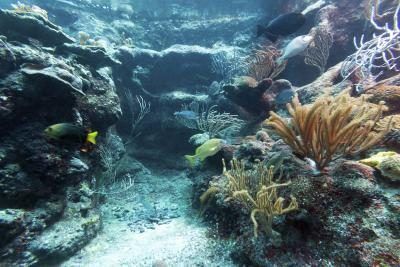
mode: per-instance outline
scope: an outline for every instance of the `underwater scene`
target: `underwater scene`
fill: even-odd
[[[0,0],[0,267],[18,266],[105,267],[239,267],[321,266],[400,267],[400,0],[19,0]]]

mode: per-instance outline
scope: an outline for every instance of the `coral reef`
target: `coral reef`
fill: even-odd
[[[73,59],[74,55],[72,51],[65,57],[55,54],[53,49],[44,46],[56,46],[75,41],[58,27],[49,22],[45,16],[16,11],[0,10],[0,33],[8,37],[1,39],[1,58],[2,62],[0,88],[1,107],[0,146],[1,156],[0,169],[1,231],[4,238],[1,243],[1,263],[7,265],[39,265],[56,264],[74,254],[92,239],[100,229],[101,217],[96,205],[96,198],[88,191],[78,189],[84,183],[91,183],[99,161],[95,154],[80,153],[79,147],[72,144],[47,140],[42,131],[51,124],[62,122],[73,122],[97,130],[102,134],[121,117],[121,110],[115,86],[97,72],[97,65],[82,65]],[[32,37],[44,45],[32,45]]]
[[[241,206],[239,201],[225,202],[227,184],[225,176],[214,176],[210,182],[212,190],[209,194],[208,204],[203,216],[216,223],[220,235],[224,236],[235,235],[234,257],[241,263],[251,265],[268,266],[272,264],[292,264],[300,262],[304,264],[316,264],[323,257],[325,264],[341,265],[362,264],[369,265],[380,262],[390,265],[399,263],[400,256],[397,250],[399,245],[396,233],[399,229],[398,224],[399,203],[395,195],[387,194],[385,186],[380,184],[373,168],[354,161],[344,160],[337,160],[328,173],[321,176],[315,176],[307,165],[292,154],[288,146],[277,141],[267,154],[265,160],[282,167],[283,178],[280,182],[286,181],[286,175],[292,175],[291,184],[281,189],[286,194],[293,194],[296,198],[299,206],[297,211],[289,213],[281,218],[277,217],[273,224],[273,229],[281,234],[278,238],[275,234],[270,240],[260,235],[257,239],[252,238],[254,229],[252,222],[248,218],[248,211]],[[250,162],[244,161],[245,166],[254,166]],[[246,169],[244,172],[237,172],[236,175],[244,174],[250,171]],[[296,253],[295,257],[287,257],[288,253]]]
[[[280,64],[276,62],[277,58],[280,56],[281,52],[273,46],[267,46],[256,50],[246,61],[249,66],[248,69],[248,75],[258,81],[269,78],[272,79],[276,78],[286,67],[286,63],[285,61]]]
[[[400,147],[398,51],[396,44],[398,37],[398,8],[393,1],[357,0],[214,1],[136,0],[135,4],[104,0],[60,1],[30,0],[29,5],[18,3],[11,6],[12,10],[0,9],[0,236],[0,266],[87,266],[100,265],[153,266],[157,265],[180,266],[400,266],[400,200],[399,186]],[[307,23],[297,32],[273,44],[254,35],[255,26],[281,14],[302,11]],[[97,145],[86,147],[63,140],[49,140],[43,131],[47,126],[68,121],[86,132],[98,131]],[[302,54],[278,64],[283,48],[295,38],[304,35],[313,36],[313,40]],[[189,168],[184,156],[196,150],[195,155],[185,157],[193,162],[202,161],[196,168]],[[355,49],[351,39],[364,34],[366,38]],[[0,8],[10,7],[12,1],[0,1]],[[270,111],[273,116],[263,124]],[[370,73],[373,79],[365,79]]]

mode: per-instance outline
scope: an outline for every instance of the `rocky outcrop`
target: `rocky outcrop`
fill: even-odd
[[[122,63],[116,60],[107,52],[106,48],[98,46],[90,46],[75,44],[64,43],[63,45],[57,47],[56,52],[67,56],[72,54],[80,64],[87,65],[97,69],[102,67],[109,66],[116,66]]]
[[[67,35],[58,27],[42,16],[31,13],[19,13],[8,10],[0,10],[0,32],[11,40],[24,41],[29,41],[29,37],[37,40],[46,46],[53,46],[60,45],[64,43],[73,43],[75,40]]]
[[[54,49],[34,44],[29,38],[35,38],[46,46],[57,46],[74,41],[43,17],[1,10],[0,15],[0,54],[0,121],[0,233],[3,238],[0,242],[0,265],[32,265],[55,264],[71,255],[81,248],[95,236],[101,225],[101,218],[96,206],[96,197],[92,194],[91,183],[93,176],[101,166],[98,154],[80,152],[81,144],[71,143],[48,139],[43,132],[46,127],[55,123],[68,122],[99,131],[101,140],[109,127],[117,122],[121,115],[121,110],[115,86],[112,80],[112,68],[116,63],[104,54],[94,57],[94,61],[78,61],[74,59],[83,57],[79,49],[73,49],[56,54]],[[111,63],[109,68],[98,68]]]
[[[80,189],[72,188],[67,189],[67,204],[60,219],[54,224],[47,228],[39,235],[32,239],[28,246],[28,256],[31,264],[55,264],[70,257],[95,237],[101,226],[101,216],[99,212],[95,207],[92,196],[89,189],[83,183]]]
[[[28,64],[24,64],[21,69],[22,74],[24,74],[29,81],[40,86],[52,87],[65,93],[75,92],[84,95],[86,94],[82,92],[83,87],[83,81],[72,73],[68,69],[57,66],[49,66],[49,67],[38,65]]]
[[[122,71],[129,79],[133,73],[126,73],[127,68],[134,68],[135,79],[138,79],[145,90],[155,95],[170,92],[182,88],[189,92],[195,87],[204,87],[209,85],[216,79],[216,74],[212,72],[211,67],[212,56],[220,51],[217,49],[210,49],[198,46],[176,45],[159,52],[153,50],[133,48],[126,47],[122,47],[117,51],[115,57],[123,64]]]
[[[329,69],[314,81],[311,83],[303,86],[296,89],[296,92],[298,95],[301,103],[305,104],[314,102],[318,97],[324,94],[336,93],[348,88],[351,88],[352,83],[349,81],[345,81],[341,82],[342,78],[340,72],[342,64],[341,62],[334,66]]]

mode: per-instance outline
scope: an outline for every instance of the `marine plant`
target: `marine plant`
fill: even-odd
[[[376,130],[376,126],[380,119],[385,107],[383,101],[376,105],[367,102],[365,97],[356,98],[350,97],[347,93],[343,93],[335,97],[322,96],[310,105],[302,105],[299,101],[297,96],[293,98],[292,102],[286,105],[291,116],[289,123],[277,114],[271,111],[271,115],[266,124],[272,126],[280,137],[292,148],[295,153],[301,157],[306,157],[315,161],[317,167],[320,171],[332,161],[343,156],[355,155],[370,148],[380,142],[383,138],[391,129],[392,121],[388,121],[383,129]]]
[[[356,75],[360,80],[357,86],[357,90],[362,91],[363,83],[368,82],[375,81],[388,70],[399,71],[398,61],[400,57],[398,54],[400,39],[400,24],[398,17],[400,9],[400,2],[399,2],[393,15],[393,24],[390,26],[388,22],[384,26],[380,26],[375,20],[376,17],[380,18],[378,12],[380,1],[375,1],[375,4],[371,8],[371,12],[370,21],[376,31],[381,33],[374,33],[372,39],[368,41],[364,42],[364,35],[362,35],[359,42],[354,38],[354,44],[356,48],[356,52],[345,59],[342,66],[341,74],[345,81],[353,75]]]
[[[100,145],[98,150],[100,158],[100,161],[104,169],[97,177],[95,181],[95,190],[90,190],[91,193],[106,196],[110,198],[120,198],[126,197],[130,190],[134,185],[134,178],[130,173],[126,174],[122,177],[117,177],[118,175],[119,164],[125,148],[124,149],[123,144],[118,135],[114,134],[110,129],[106,134],[105,138],[102,144]]]
[[[250,217],[254,227],[254,235],[256,238],[260,227],[265,232],[267,236],[271,237],[273,233],[272,225],[274,217],[285,214],[298,209],[298,204],[295,197],[291,196],[287,205],[284,205],[286,201],[284,198],[278,195],[278,189],[289,186],[291,182],[281,183],[274,181],[274,170],[277,169],[273,166],[269,166],[263,162],[258,162],[253,169],[246,169],[243,161],[239,161],[236,159],[231,160],[231,169],[228,171],[224,159],[223,162],[223,174],[228,180],[228,192],[229,196],[225,201],[236,200],[250,211]],[[281,180],[282,176],[281,172],[277,180]]]
[[[318,68],[320,74],[324,73],[328,58],[329,58],[329,51],[333,44],[333,39],[332,35],[329,31],[326,26],[320,26],[313,28],[309,33],[313,36],[313,40],[310,44],[305,51],[305,60],[304,60],[306,64],[314,66]]]
[[[217,53],[213,54],[211,58],[211,66],[212,72],[222,77],[223,82],[229,82],[233,78],[237,76],[244,75],[247,69],[245,63],[244,65],[245,57],[243,56],[243,52],[236,48],[231,51],[224,51]]]
[[[209,135],[209,138],[219,137],[223,137],[228,129],[231,134],[239,131],[244,124],[244,121],[239,118],[238,115],[231,114],[227,112],[219,112],[216,110],[218,106],[214,105],[210,107],[197,101],[193,101],[188,105],[186,104],[182,105],[181,111],[175,114],[181,114],[184,112],[191,112],[189,114],[193,114],[193,116],[175,116],[176,120],[183,125],[188,128],[200,130],[200,131]]]
[[[137,127],[151,110],[151,102],[146,100],[140,95],[138,95],[134,98],[130,90],[126,89],[124,93],[125,97],[127,112],[123,114],[129,119],[129,133],[128,140],[126,144],[130,143],[134,139],[141,133],[137,131]]]

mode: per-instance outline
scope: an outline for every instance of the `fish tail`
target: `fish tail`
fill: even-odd
[[[281,57],[280,57],[276,60],[276,64],[279,65],[283,64],[285,60],[282,55]]]
[[[188,162],[191,168],[193,168],[196,164],[197,157],[196,155],[190,156],[192,155],[185,155],[185,158]]]
[[[96,144],[96,138],[98,134],[98,132],[96,131],[94,132],[92,132],[87,135],[86,141],[93,144]]]

